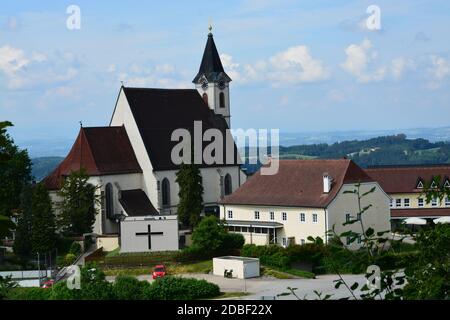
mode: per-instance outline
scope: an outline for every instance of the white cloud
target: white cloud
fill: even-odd
[[[259,60],[251,64],[246,64],[242,65],[234,61],[232,56],[228,54],[222,54],[221,57],[224,68],[227,73],[234,80],[241,83],[267,81],[276,86],[282,83],[294,84],[308,82],[315,82],[324,80],[329,77],[329,70],[326,68],[321,60],[314,59],[311,55],[308,47],[300,45],[288,48],[284,51],[266,59]]]
[[[174,66],[171,65],[166,63],[167,64],[158,65],[155,67],[155,71],[159,73],[167,74],[175,72],[175,70]]]
[[[382,67],[373,68],[371,63],[377,59],[378,53],[372,50],[372,44],[368,39],[364,39],[361,44],[352,44],[346,48],[345,52],[347,56],[345,62],[342,63],[341,66],[345,71],[352,75],[356,77],[359,82],[366,83],[375,81],[379,81],[383,80],[386,74],[386,67],[380,66]]]
[[[220,57],[223,66],[226,71],[226,72],[234,81],[238,81],[242,80],[241,77],[242,76],[240,70],[239,72],[240,64],[233,61],[233,57],[231,55],[227,54],[221,54]]]
[[[10,90],[15,90],[27,88],[28,89],[44,84],[51,84],[58,85],[62,82],[66,82],[75,78],[78,74],[78,69],[73,66],[76,62],[71,54],[67,53],[63,55],[57,55],[49,59],[44,53],[36,52],[26,53],[24,50],[6,45],[0,48],[0,73],[5,74],[5,84]]]
[[[0,70],[9,75],[13,75],[20,70],[30,63],[30,60],[25,56],[24,51],[20,49],[14,48],[8,45],[0,47]]]
[[[121,71],[117,72],[117,80],[123,81],[125,86],[140,87],[176,88],[191,88],[192,86],[191,82],[178,72],[175,67],[169,64],[162,64],[151,67],[143,65],[134,62],[126,71]]]
[[[415,64],[413,60],[404,58],[403,57],[399,57],[394,59],[391,61],[391,72],[393,77],[397,80],[401,79],[404,74],[408,69],[412,70],[415,69]]]
[[[428,83],[427,87],[433,90],[438,89],[442,85],[442,81],[450,75],[450,62],[444,58],[434,54],[429,56],[431,62],[431,66],[427,70],[432,77],[432,81]]]
[[[445,59],[436,55],[431,55],[430,57],[432,65],[432,66],[429,70],[436,80],[441,80],[450,75],[450,62]]]
[[[328,78],[329,73],[324,66],[322,61],[313,58],[310,53],[308,48],[301,45],[289,48],[285,51],[274,56],[269,59],[273,70],[270,73],[270,78],[283,82],[295,83],[302,82],[311,82],[320,81]]]

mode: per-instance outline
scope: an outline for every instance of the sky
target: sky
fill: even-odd
[[[3,1],[0,13],[0,120],[12,121],[15,126],[10,132],[17,141],[33,140],[38,141],[74,140],[79,129],[79,120],[86,126],[108,125],[122,80],[126,86],[169,88],[193,88],[192,80],[198,69],[207,37],[209,21],[212,21],[214,38],[227,73],[233,80],[230,91],[233,128],[279,129],[283,132],[307,132],[351,130],[386,130],[410,128],[448,126],[450,117],[450,42],[448,36],[450,28],[450,2],[445,0],[349,1],[344,0],[312,1],[279,0],[183,1],[83,1],[22,0],[18,1]],[[66,12],[72,4],[80,9],[80,28],[68,28],[66,20],[73,21],[73,11]],[[366,12],[371,4],[379,8],[379,20],[375,11]]]

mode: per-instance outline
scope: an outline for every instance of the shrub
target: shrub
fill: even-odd
[[[224,238],[223,241],[223,249],[225,250],[242,249],[243,246],[245,242],[245,240],[242,234],[238,233],[227,233]]]
[[[82,249],[81,245],[77,242],[73,242],[70,248],[69,253],[75,255],[75,256],[79,256],[81,253]]]
[[[52,290],[51,299],[58,300],[108,300],[115,299],[115,297],[112,284],[106,281],[104,273],[94,265],[88,264],[81,269],[81,289],[72,289],[67,288],[67,283],[64,281],[57,283]]]
[[[261,263],[266,265],[271,266],[278,268],[283,269],[289,268],[291,264],[291,261],[289,257],[285,255],[281,252],[279,252],[272,255],[264,255],[260,257]]]
[[[36,287],[29,287],[31,288],[23,287],[24,288],[20,287],[12,289],[11,290],[6,298],[9,300],[46,300],[50,299],[50,298],[52,291],[51,289],[44,289]]]
[[[144,297],[149,300],[188,300],[210,298],[220,295],[220,290],[218,286],[203,280],[192,279],[176,277],[169,277],[171,276],[156,280],[149,286],[144,289]]]
[[[197,247],[200,250],[207,254],[209,253],[218,251],[223,248],[224,242],[227,232],[225,228],[215,216],[208,216],[203,218],[196,228],[193,230],[192,237],[193,246]]]
[[[76,259],[76,256],[74,254],[70,253],[68,253],[64,258],[64,263],[66,266],[70,265],[74,263]]]
[[[134,277],[128,276],[118,276],[114,284],[113,288],[115,297],[120,300],[143,300],[144,298],[143,292],[145,288],[149,287],[151,285],[146,281],[140,281]]]

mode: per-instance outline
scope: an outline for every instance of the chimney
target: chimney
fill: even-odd
[[[329,193],[331,189],[332,182],[332,178],[328,173],[324,173],[323,176],[323,193]]]

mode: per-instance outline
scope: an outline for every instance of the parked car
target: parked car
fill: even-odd
[[[161,278],[165,276],[166,274],[166,269],[164,265],[156,265],[154,268],[152,275],[153,279]]]
[[[54,287],[53,286],[55,281],[52,279],[48,280],[47,280],[43,282],[42,287],[42,288],[46,289]]]

